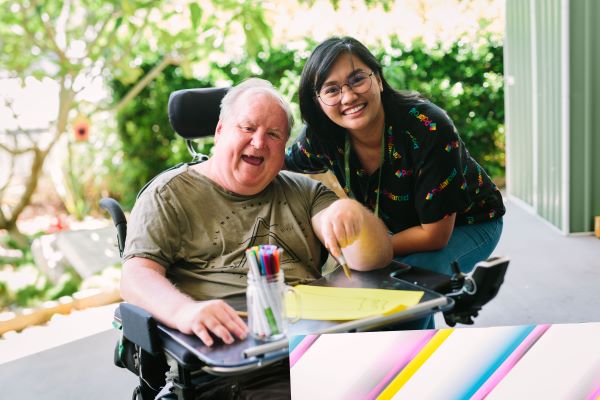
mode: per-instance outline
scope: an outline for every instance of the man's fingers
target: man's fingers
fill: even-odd
[[[201,340],[205,345],[211,347],[214,342],[212,338],[205,327],[203,325],[199,324],[193,329],[194,334],[200,338]]]
[[[223,313],[221,317],[221,322],[226,328],[240,339],[245,339],[248,330],[247,326],[244,322],[230,306],[227,306],[226,312]]]
[[[234,340],[230,333],[221,323],[218,319],[214,317],[206,320],[205,325],[211,332],[227,344],[231,344]]]

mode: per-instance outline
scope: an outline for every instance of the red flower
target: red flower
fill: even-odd
[[[73,126],[74,140],[80,142],[89,140],[89,135],[90,125],[88,120],[84,117],[80,117],[74,122]]]

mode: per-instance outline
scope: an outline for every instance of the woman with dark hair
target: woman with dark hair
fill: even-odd
[[[462,271],[470,271],[478,261],[488,258],[499,241],[502,229],[502,217],[505,211],[501,195],[484,170],[470,155],[446,112],[418,94],[396,91],[386,81],[379,63],[363,44],[350,37],[335,37],[326,40],[314,49],[303,69],[299,90],[301,114],[307,126],[286,153],[286,168],[302,172],[322,172],[328,169],[332,171],[348,195],[364,204],[383,220],[391,233],[396,260],[451,275],[451,262],[457,261]]]

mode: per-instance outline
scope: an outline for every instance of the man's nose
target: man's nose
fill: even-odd
[[[262,149],[266,144],[266,137],[265,133],[260,131],[257,131],[253,134],[251,144],[254,148],[258,149]]]

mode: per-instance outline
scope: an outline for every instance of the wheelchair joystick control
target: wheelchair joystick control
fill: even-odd
[[[465,279],[465,275],[460,271],[459,264],[456,260],[451,263],[451,266],[453,273],[450,280],[450,284],[451,292],[457,292],[462,289]]]
[[[472,272],[465,275],[460,271],[458,263],[455,261],[451,263],[453,273],[450,279],[451,292],[446,295],[455,301],[454,307],[443,314],[446,322],[449,326],[453,326],[457,323],[466,324],[474,324],[473,318],[477,316],[483,305],[495,297],[503,281],[509,262],[508,257],[492,257],[476,264]]]

